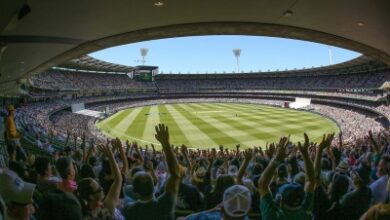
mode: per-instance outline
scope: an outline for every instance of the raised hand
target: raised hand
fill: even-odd
[[[97,147],[100,152],[105,156],[108,157],[113,156],[113,155],[108,145],[98,145]]]
[[[137,150],[138,150],[138,145],[136,141],[135,140],[132,144],[132,147]]]
[[[321,142],[318,147],[319,147],[319,150],[323,151],[325,149],[329,147],[330,147],[334,137],[335,133],[331,133],[333,134],[323,135],[323,138]]]
[[[287,137],[282,137],[279,142],[276,149],[276,154],[275,158],[277,161],[281,161],[285,159],[287,157],[287,153],[286,151],[289,140],[289,138]]]
[[[270,159],[273,157],[273,156],[275,152],[276,148],[275,149],[275,144],[273,143],[271,143],[268,148],[268,145],[266,145],[266,149],[265,152],[269,160]]]
[[[188,155],[188,149],[183,143],[180,148],[180,152],[184,155]]]
[[[145,167],[146,171],[150,171],[153,172],[154,170],[153,162],[150,160],[148,160],[145,165]]]
[[[307,134],[305,132],[304,134],[304,138],[305,140],[303,146],[300,141],[299,143],[298,141],[298,147],[299,151],[303,154],[304,153],[308,153],[309,143],[309,138]]]
[[[119,138],[116,138],[114,142],[115,144],[115,148],[119,150],[123,149],[122,148],[122,143]]]
[[[221,154],[223,154],[224,150],[224,147],[221,145],[219,145],[219,149]]]
[[[249,149],[243,152],[245,160],[248,161],[250,161],[252,159],[253,155],[253,150],[251,149]]]
[[[169,132],[168,127],[163,124],[160,124],[155,127],[156,132],[155,137],[162,145],[164,149],[164,147],[170,147],[169,138]]]

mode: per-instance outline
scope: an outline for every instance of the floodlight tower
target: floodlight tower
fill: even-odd
[[[238,74],[240,70],[239,65],[239,60],[241,52],[241,49],[237,48],[239,49],[233,49],[233,53],[236,58],[237,62],[237,72]]]
[[[332,49],[330,45],[328,45],[328,50],[329,60],[329,64],[332,65],[333,63],[332,50],[330,49]]]
[[[142,64],[144,67],[146,60],[145,62],[145,58],[148,53],[149,49],[147,48],[140,48],[140,52],[142,57]]]

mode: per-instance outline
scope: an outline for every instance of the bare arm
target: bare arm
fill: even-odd
[[[305,139],[304,145],[300,145],[302,144],[299,142],[298,143],[298,147],[302,155],[304,161],[305,167],[305,192],[313,192],[315,187],[315,178],[314,167],[309,155],[308,149],[309,147],[309,139],[306,133],[304,133]]]
[[[136,153],[138,156],[140,160],[138,165],[140,165],[144,164],[144,158],[142,154],[141,154],[139,149],[138,146],[137,142],[133,142],[133,143],[132,145],[136,152]]]
[[[121,159],[123,164],[121,171],[122,174],[126,177],[128,174],[128,169],[129,167],[127,158],[123,148],[122,145],[121,141],[117,138],[116,141],[117,146],[116,147],[120,154]]]
[[[161,143],[166,160],[168,168],[169,176],[166,183],[165,192],[169,193],[175,196],[177,196],[179,188],[180,176],[180,168],[172,148],[171,148],[169,140],[169,134],[168,127],[163,124],[159,124],[159,125],[155,127],[156,131],[156,133],[155,138]]]
[[[242,179],[245,174],[246,168],[248,167],[249,163],[251,160],[253,156],[253,154],[252,149],[248,149],[248,150],[244,152],[244,160],[238,172],[236,179],[236,183],[242,185],[243,183]]]
[[[260,196],[263,197],[269,193],[270,193],[269,189],[269,185],[277,167],[284,159],[287,155],[286,154],[286,150],[288,141],[288,137],[284,137],[282,138],[281,138],[276,150],[276,155],[270,162],[264,171],[259,180],[258,184]]]
[[[192,164],[188,156],[188,151],[187,147],[183,144],[180,149],[181,152],[188,166],[189,170],[192,170]]]
[[[97,147],[100,149],[99,150],[108,158],[110,165],[111,170],[114,178],[114,180],[104,200],[104,205],[113,213],[116,206],[117,206],[119,200],[120,190],[121,192],[122,177],[118,166],[115,160],[114,156],[112,152],[108,146],[101,145]]]
[[[334,132],[333,134],[328,134],[325,138],[325,134],[323,137],[322,141],[319,146],[317,150],[316,155],[314,162],[315,179],[317,186],[320,182],[321,166],[321,164],[322,154],[324,150],[330,146],[334,136]]]

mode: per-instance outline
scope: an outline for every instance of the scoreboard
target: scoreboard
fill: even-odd
[[[157,74],[158,74],[158,67],[156,66],[136,66],[133,71],[132,74],[132,75],[135,80],[142,81],[153,81],[153,77]]]

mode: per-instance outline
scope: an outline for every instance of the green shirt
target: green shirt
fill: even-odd
[[[311,220],[312,218],[313,202],[314,194],[312,193],[305,193],[305,195],[303,203],[300,209],[293,211],[289,211],[282,208],[276,204],[272,197],[271,193],[267,193],[262,199],[261,197],[260,208],[261,212],[262,220]]]

